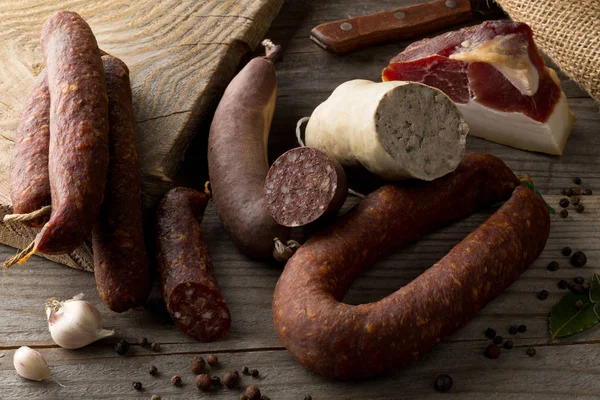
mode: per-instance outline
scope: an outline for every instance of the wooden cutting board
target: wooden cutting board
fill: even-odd
[[[0,0],[0,127],[0,220],[12,210],[9,188],[9,167],[15,129],[19,121],[23,104],[35,78],[45,65],[38,40],[44,21],[55,11],[64,9],[78,12],[90,25],[102,49],[122,59],[130,68],[136,124],[136,129],[145,207],[149,209],[172,184],[172,180],[182,160],[196,128],[206,118],[234,74],[241,57],[259,44],[284,0],[100,0],[30,0],[24,1]],[[19,225],[0,222],[0,242],[22,249],[34,238],[36,231]],[[71,254],[48,258],[78,269],[93,270],[91,251],[88,244]]]

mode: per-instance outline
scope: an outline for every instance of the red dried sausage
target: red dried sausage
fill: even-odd
[[[50,97],[45,69],[39,76],[27,99],[18,128],[16,132],[11,164],[11,198],[14,214],[28,214],[51,204],[50,185],[48,174],[48,165]],[[48,216],[22,222],[33,227],[41,227],[47,221]]]
[[[51,103],[50,114],[49,174],[52,202],[52,212],[50,218],[36,238],[34,252],[49,254],[61,254],[71,252],[81,244],[91,231],[97,217],[104,193],[108,162],[108,109],[105,78],[100,52],[95,38],[89,26],[77,13],[65,11],[59,11],[49,18],[43,26],[41,40],[45,57]]]
[[[265,194],[267,208],[277,223],[284,226],[293,227],[306,225],[316,220],[325,214],[337,212],[342,206],[347,196],[348,190],[344,170],[337,160],[319,149],[307,147],[300,147],[289,150],[278,158],[270,168],[265,181]]]
[[[322,375],[344,379],[368,377],[413,360],[439,342],[442,338],[466,324],[470,317],[512,283],[541,254],[549,233],[549,214],[544,202],[534,191],[521,184],[501,160],[487,154],[473,153],[466,156],[455,172],[428,183],[409,183],[405,185],[387,185],[372,193],[330,229],[311,238],[289,261],[276,286],[273,305],[275,326],[285,346],[298,361]],[[481,207],[507,198],[511,198],[491,217],[449,252],[445,257],[409,284],[379,301],[355,306],[342,303],[342,299],[352,282],[366,266],[393,249],[417,240],[425,234],[468,215]]]
[[[143,236],[140,172],[135,142],[134,120],[128,67],[116,57],[105,54],[102,58],[106,79],[109,110],[109,148],[110,160],[104,200],[93,233],[94,272],[98,291],[103,300],[112,311],[121,312],[142,304],[150,293],[149,264]]]
[[[179,328],[185,333],[203,342],[209,342],[221,338],[227,334],[231,325],[231,317],[225,301],[218,288],[207,246],[203,240],[200,224],[210,195],[186,188],[174,188],[167,193],[160,203],[157,212],[157,236],[158,268],[160,273],[163,296],[169,312]]]

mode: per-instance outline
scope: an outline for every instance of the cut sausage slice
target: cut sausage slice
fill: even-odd
[[[274,162],[269,171],[265,183],[265,192],[267,208],[277,223],[284,226],[293,227],[306,225],[316,220],[324,214],[337,211],[342,207],[348,192],[345,174],[339,162],[318,149],[307,147],[300,147],[288,151],[282,155]]]
[[[221,338],[229,332],[231,324],[231,317],[226,303],[218,288],[208,250],[203,238],[200,226],[209,197],[209,193],[202,193],[186,188],[174,188],[167,193],[160,203],[157,212],[157,234],[158,268],[160,273],[163,296],[169,312],[181,331],[203,342],[210,342]]]
[[[273,303],[274,322],[278,333],[285,346],[298,361],[322,375],[344,379],[368,377],[416,359],[422,353],[465,324],[472,316],[513,282],[539,255],[545,246],[550,226],[549,213],[543,200],[531,189],[522,184],[501,160],[487,154],[473,153],[466,156],[455,172],[432,182],[411,182],[404,185],[387,185],[372,193],[328,230],[314,236],[304,244],[288,262],[276,286]],[[417,240],[427,233],[469,215],[482,207],[508,198],[512,194],[510,200],[482,225],[460,243],[445,257],[409,284],[379,301],[355,306],[342,303],[344,295],[361,271],[381,256]]]

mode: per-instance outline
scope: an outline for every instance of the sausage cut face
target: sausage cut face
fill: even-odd
[[[510,285],[539,255],[545,246],[550,226],[549,213],[543,200],[532,190],[522,183],[500,159],[484,153],[467,154],[455,172],[431,182],[408,182],[402,185],[386,185],[371,194],[329,229],[311,238],[288,262],[276,286],[273,304],[274,321],[278,333],[285,346],[300,363],[325,376],[347,379],[369,377],[414,360],[448,335],[466,324],[470,317]],[[442,259],[409,284],[379,301],[355,306],[342,303],[342,298],[361,271],[381,256],[417,240],[426,234],[467,216],[484,207],[508,199],[506,203],[485,222],[456,246]]]

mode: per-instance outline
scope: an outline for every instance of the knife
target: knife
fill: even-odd
[[[469,21],[474,17],[481,19],[497,18],[503,15],[502,11],[493,0],[437,0],[431,2],[398,8],[393,10],[321,24],[311,31],[310,39],[318,45],[326,50],[334,53],[343,54],[365,47],[390,41],[405,39],[422,36]]]

